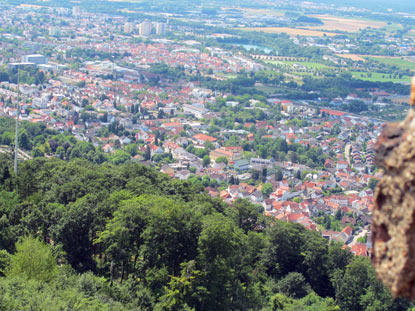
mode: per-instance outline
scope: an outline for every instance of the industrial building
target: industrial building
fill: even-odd
[[[33,54],[29,55],[26,55],[22,56],[22,58],[21,62],[24,63],[32,63],[38,65],[43,64],[47,64],[48,62],[48,61],[47,57],[40,54]]]

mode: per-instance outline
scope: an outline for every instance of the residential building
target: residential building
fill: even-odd
[[[156,35],[159,35],[160,36],[165,34],[166,30],[166,24],[164,23],[159,22],[157,23],[156,24]]]
[[[202,145],[202,146],[208,141],[213,143],[216,142],[217,139],[214,137],[212,137],[201,133],[193,136],[193,141],[195,145]]]
[[[124,26],[124,32],[129,34],[133,32],[134,28],[134,24],[132,23],[126,23]]]
[[[75,16],[75,17],[80,15],[81,14],[81,10],[79,6],[74,6],[72,9],[72,15]]]
[[[60,27],[52,26],[49,29],[49,35],[52,36],[57,37],[61,35],[61,29]]]
[[[150,36],[151,34],[152,27],[152,23],[147,21],[146,21],[139,24],[139,34],[142,36]]]

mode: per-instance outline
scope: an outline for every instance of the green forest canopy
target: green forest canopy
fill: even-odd
[[[393,300],[390,294],[375,277],[372,266],[366,258],[355,258],[339,244],[327,242],[319,233],[307,230],[301,225],[277,221],[263,216],[261,207],[239,199],[231,206],[216,198],[209,197],[200,185],[173,179],[150,168],[136,164],[113,165],[106,162],[100,165],[81,159],[69,160],[37,158],[21,164],[18,177],[13,176],[10,159],[0,154],[0,275],[0,307],[4,310],[44,310],[310,310],[406,310],[412,306],[408,300]]]

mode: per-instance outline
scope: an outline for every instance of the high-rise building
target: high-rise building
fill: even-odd
[[[49,34],[50,36],[54,36],[57,37],[61,35],[61,31],[60,27],[52,26],[49,29]]]
[[[68,8],[55,8],[54,11],[57,15],[61,16],[68,15],[70,11],[69,10]]]
[[[151,34],[152,27],[152,23],[147,21],[146,21],[139,24],[139,34],[143,36],[150,36]]]
[[[33,54],[31,55],[26,55],[22,56],[22,62],[25,63],[33,63],[37,65],[43,64],[47,64],[48,62],[48,61],[47,57],[39,54]]]
[[[72,15],[75,16],[79,16],[81,12],[80,7],[78,6],[74,6],[72,9]]]
[[[164,23],[159,22],[157,23],[156,24],[156,35],[164,35],[166,31],[166,24]]]
[[[131,23],[126,23],[124,26],[124,32],[127,33],[132,33],[134,29],[134,25]]]

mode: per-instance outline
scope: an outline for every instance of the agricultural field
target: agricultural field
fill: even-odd
[[[360,19],[356,19],[342,18],[329,15],[312,15],[312,16],[320,19],[325,24],[323,25],[310,26],[306,29],[315,30],[337,31],[352,32],[358,32],[358,31],[369,27],[374,28],[383,28],[388,24],[385,22],[368,20]]]
[[[365,62],[367,60],[360,55],[356,54],[336,54],[336,56],[343,58],[350,59],[354,61],[361,61]]]
[[[388,23],[387,26],[384,27],[385,30],[390,33],[393,32],[395,32],[399,30],[403,30],[404,28],[402,24],[392,23]]]
[[[246,8],[242,8],[240,9],[244,14],[244,16],[251,15],[258,15],[262,16],[266,15],[271,16],[284,16],[284,12],[283,11],[264,9]],[[223,9],[226,10],[226,9],[227,8]]]
[[[379,73],[375,72],[371,73],[361,72],[351,71],[352,76],[357,79],[368,81],[379,82],[388,82],[401,83],[405,83],[409,84],[411,80],[411,76],[404,76],[401,78],[388,75],[390,74],[384,73]]]
[[[300,28],[278,27],[257,27],[253,28],[237,28],[240,30],[251,31],[255,31],[269,33],[285,33],[291,36],[303,36],[320,37],[327,36],[329,37],[339,35],[336,33],[330,32],[305,29]]]

